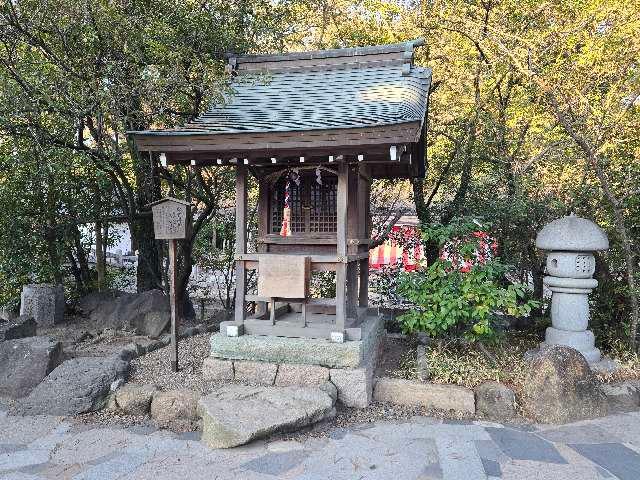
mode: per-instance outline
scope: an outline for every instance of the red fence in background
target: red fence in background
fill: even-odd
[[[417,227],[411,226],[394,226],[387,241],[369,252],[369,265],[370,269],[376,270],[381,268],[386,265],[394,265],[400,261],[405,271],[414,271],[424,258],[424,252]]]

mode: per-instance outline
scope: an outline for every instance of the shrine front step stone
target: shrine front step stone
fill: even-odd
[[[203,421],[202,442],[212,448],[229,448],[245,444],[253,440],[265,437],[273,433],[292,431],[331,417],[335,416],[334,400],[327,392],[318,387],[285,387],[263,386],[227,385],[200,399],[199,408]]]
[[[299,338],[290,338],[270,336],[244,335],[236,337],[228,337],[221,333],[213,334],[210,341],[212,357],[223,359],[257,361],[279,364],[300,364],[317,365],[329,368],[361,368],[370,358],[373,350],[377,349],[383,326],[382,318],[378,316],[370,316],[365,319],[361,326],[362,335],[361,340],[336,343],[323,339]]]
[[[395,378],[381,377],[376,379],[373,395],[374,401],[392,403],[401,405],[420,406],[442,410],[459,412],[471,414],[475,414],[475,399],[473,391],[462,386],[433,384]]]

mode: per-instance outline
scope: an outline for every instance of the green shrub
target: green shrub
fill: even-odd
[[[441,248],[449,249],[449,259],[440,258],[415,272],[402,274],[399,284],[399,293],[414,306],[409,312],[398,318],[405,333],[424,332],[434,337],[450,333],[464,335],[468,340],[486,339],[495,335],[496,313],[518,316],[527,315],[537,303],[526,298],[528,289],[524,284],[512,283],[507,280],[508,269],[495,254],[496,248],[487,248],[491,239],[480,231],[476,223],[462,220],[446,226],[437,225],[423,230],[422,237],[425,242],[437,242]]]

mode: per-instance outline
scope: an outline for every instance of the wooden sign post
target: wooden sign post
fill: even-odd
[[[188,232],[188,223],[190,203],[174,198],[168,197],[148,205],[152,208],[155,238],[159,240],[169,240],[169,271],[170,293],[171,327],[171,367],[174,372],[178,372],[178,317],[176,288],[177,280],[177,239],[186,239]]]

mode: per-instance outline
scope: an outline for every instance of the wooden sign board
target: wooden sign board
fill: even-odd
[[[168,197],[151,204],[153,216],[154,230],[155,238],[160,240],[169,239],[183,239],[187,237],[188,231],[188,213],[189,203],[175,198]]]
[[[264,297],[271,297],[300,299],[308,297],[308,288],[310,276],[310,257],[299,255],[267,255],[258,255],[258,295]]]

